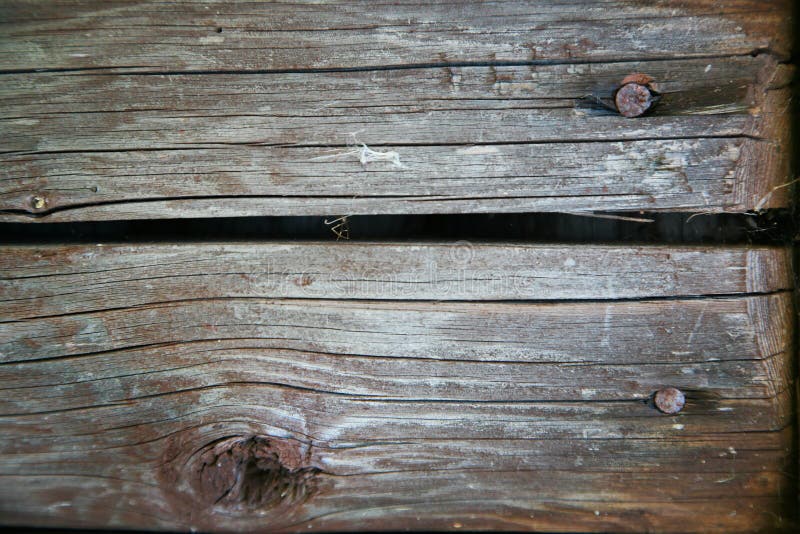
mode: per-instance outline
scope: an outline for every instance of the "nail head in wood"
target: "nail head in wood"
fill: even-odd
[[[36,210],[41,210],[47,208],[47,199],[43,196],[36,195],[31,197],[30,202],[31,207]]]
[[[656,101],[656,94],[651,84],[654,80],[650,76],[640,73],[636,73],[628,76],[623,79],[620,87],[615,94],[615,104],[619,113],[625,117],[631,118],[638,117],[646,113]]]
[[[675,414],[681,411],[685,404],[685,395],[678,389],[671,387],[667,387],[656,392],[654,399],[655,404],[659,411],[666,414]]]

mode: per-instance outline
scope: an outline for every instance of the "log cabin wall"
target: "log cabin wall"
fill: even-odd
[[[303,531],[468,530],[717,532],[790,531],[797,525],[797,421],[792,201],[793,3],[787,0],[418,2],[129,2],[8,0],[0,9],[0,525],[186,531]]]

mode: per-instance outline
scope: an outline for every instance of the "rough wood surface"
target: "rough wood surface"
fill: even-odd
[[[141,3],[85,2],[46,4],[7,1],[0,9],[0,68],[0,220],[59,221],[259,215],[637,210],[738,211],[787,206],[789,189],[787,123],[791,67],[782,63],[788,56],[790,2],[722,2],[463,2],[433,6],[416,2],[379,4]],[[652,75],[663,98],[652,115],[630,120],[590,103],[589,94],[609,99],[623,77],[637,71]],[[397,152],[400,161],[360,161],[359,142],[381,152]]]
[[[784,249],[461,245],[275,244],[220,244],[9,247],[0,255],[2,316],[0,327],[0,518],[4,523],[212,530],[241,530],[464,529],[636,531],[760,531],[784,526],[792,497],[793,380],[789,257]],[[685,390],[688,404],[677,416],[662,415],[652,405],[651,394],[665,385]],[[498,283],[517,270],[521,277],[512,286]]]
[[[770,293],[791,288],[789,249],[766,247],[717,248],[701,246],[591,246],[460,243],[451,244],[351,243],[346,246],[323,242],[100,245],[41,246],[5,246],[0,257],[0,304],[4,321],[43,316],[157,304],[200,298],[242,297],[399,300],[595,300],[736,295],[750,293]]]
[[[1,29],[0,69],[11,70],[124,68],[134,70],[182,71],[189,70],[282,70],[381,67],[443,62],[563,60],[604,62],[610,60],[747,55],[759,51],[769,51],[785,57],[789,51],[790,0],[662,0],[651,2],[620,0],[593,2],[584,0],[483,2],[475,0],[434,3],[418,0],[364,3],[356,0],[340,0],[333,2],[235,2],[215,1],[141,2],[76,0],[44,3],[33,0],[6,0],[0,9]]]

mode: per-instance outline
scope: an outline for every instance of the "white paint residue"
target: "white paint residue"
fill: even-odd
[[[710,72],[712,68],[712,66],[710,63],[709,66],[708,64],[704,70],[705,74],[706,73]]]

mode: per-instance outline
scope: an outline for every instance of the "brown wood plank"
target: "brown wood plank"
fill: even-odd
[[[788,205],[788,88],[793,68],[782,63],[789,4],[740,1],[710,9],[710,4],[609,2],[599,9],[586,2],[473,4],[432,8],[413,3],[375,6],[377,20],[392,19],[390,26],[347,23],[357,4],[285,6],[260,4],[144,5],[78,2],[72,8],[8,3],[0,56],[9,63],[0,88],[0,221],[63,221],[265,215],[633,210],[744,211]],[[663,97],[652,115],[632,120],[589,104],[589,94],[609,98],[624,76],[637,71],[652,75]],[[522,30],[530,34],[544,32],[544,52],[511,46],[505,55],[496,39],[518,39]],[[592,35],[598,25],[615,40],[572,51],[570,27],[583,27],[581,35]],[[228,16],[244,42],[215,31],[223,22],[197,29],[203,19]],[[279,31],[256,31],[259,9]],[[438,50],[437,59],[411,35],[419,34]],[[404,44],[375,46],[377,32]],[[359,142],[384,155],[374,162],[361,151]],[[212,41],[198,47],[198,32],[212,31]],[[339,52],[317,56],[331,41]],[[73,38],[93,48],[87,57]],[[298,31],[312,41],[299,48]],[[692,52],[702,41],[704,53]],[[498,49],[490,58],[483,49]]]
[[[241,244],[6,247],[2,258],[0,355],[0,518],[4,523],[210,530],[351,530],[357,528],[720,531],[770,530],[785,525],[790,500],[793,418],[792,307],[789,257],[784,249],[495,245],[451,246],[431,244]],[[669,385],[683,389],[688,403],[678,415],[664,416],[652,406],[652,392]],[[404,279],[434,262],[441,277],[423,274],[419,284],[392,295],[385,284]],[[514,289],[493,283],[519,269],[523,283]],[[451,292],[444,282],[460,271],[471,283]],[[281,283],[264,283],[272,264]],[[345,295],[336,285],[347,279],[355,282]],[[302,292],[317,285],[325,296]]]
[[[661,0],[654,2],[623,0],[597,2],[581,0],[551,2],[547,0],[490,2],[473,0],[432,4],[419,0],[396,2],[373,2],[366,6],[360,1],[268,3],[246,2],[141,2],[72,0],[45,4],[31,0],[9,0],[1,5],[0,70],[124,68],[130,70],[184,71],[189,70],[267,70],[380,67],[447,62],[528,61],[600,62],[612,59],[634,60],[652,58],[739,55],[768,51],[783,57],[788,56],[791,0]]]
[[[0,95],[6,135],[3,140],[4,151],[29,153],[188,149],[249,145],[263,150],[288,145],[298,153],[297,163],[326,154],[323,148],[346,145],[356,139],[369,145],[468,145],[492,143],[542,143],[652,141],[703,137],[769,136],[765,128],[777,119],[771,115],[765,121],[762,108],[768,95],[779,94],[791,69],[768,56],[606,63],[583,65],[456,67],[336,73],[177,75],[70,74],[58,73],[6,74]],[[632,120],[581,101],[593,92],[608,99],[626,74],[640,70],[653,76],[664,95],[653,116]],[[301,147],[315,147],[317,151],[306,155]]]
[[[751,353],[764,358],[786,350],[785,330],[790,323],[785,292],[770,296],[671,301],[597,304],[593,303],[520,305],[488,303],[475,305],[390,302],[264,300],[235,298],[188,301],[41,318],[4,323],[5,341],[1,346],[4,361],[24,361],[75,355],[121,348],[222,339],[265,338],[278,348],[395,357],[435,357],[436,350],[459,353],[445,359],[487,359],[497,361],[523,361],[534,356],[541,361],[640,363],[639,353],[664,361],[680,361],[684,358],[729,360]],[[569,342],[584,349],[564,355],[564,339],[550,335],[553,330],[580,337]],[[251,316],[264,319],[247,322]],[[569,319],[579,317],[576,325]]]
[[[496,244],[461,242],[453,244],[341,243],[320,242],[99,245],[51,245],[5,246],[0,257],[0,321],[127,307],[160,304],[202,298],[227,298],[232,297],[420,300],[594,300],[708,296],[774,292],[792,288],[790,249],[774,247],[639,246]]]

